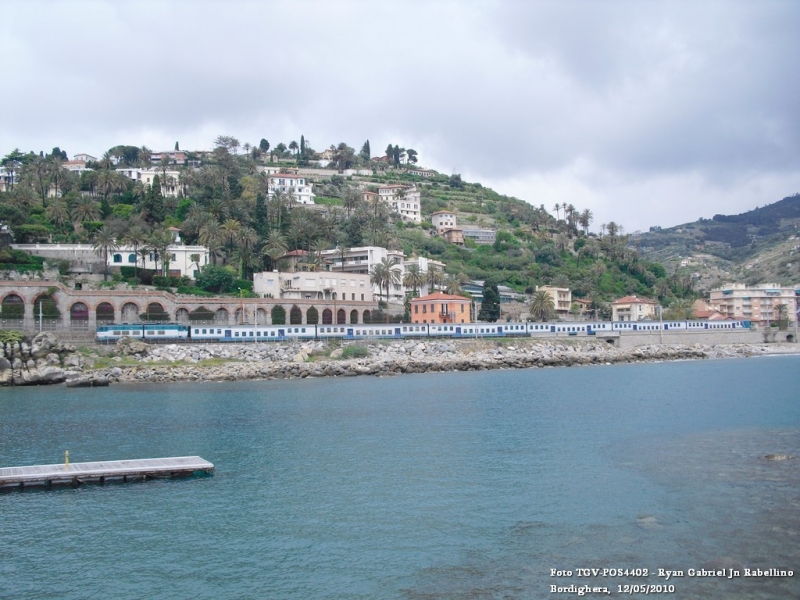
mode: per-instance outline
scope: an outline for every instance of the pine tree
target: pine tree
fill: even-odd
[[[175,147],[174,149],[176,152],[179,151],[179,144],[177,140],[175,143]]]
[[[371,154],[369,140],[366,140],[362,147],[361,152],[360,150],[360,155],[365,161],[369,161],[371,157]]]

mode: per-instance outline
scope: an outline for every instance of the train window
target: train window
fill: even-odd
[[[157,335],[165,335],[166,333],[166,331],[164,330],[158,330]]]
[[[302,328],[301,330],[303,334],[304,333],[306,332],[306,328]]]
[[[253,337],[253,333],[252,331],[248,333],[249,337]]]
[[[119,331],[113,331],[113,335],[117,336],[121,335],[121,332]]]

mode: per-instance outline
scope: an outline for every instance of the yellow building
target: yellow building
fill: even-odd
[[[638,321],[656,318],[656,302],[652,300],[634,296],[626,296],[612,302],[612,321]]]
[[[431,294],[410,300],[411,323],[445,324],[452,323],[470,323],[470,308],[471,300],[465,297],[446,294],[439,290]]]

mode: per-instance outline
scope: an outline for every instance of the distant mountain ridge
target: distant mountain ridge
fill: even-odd
[[[655,227],[632,240],[645,257],[679,269],[690,267],[696,278],[710,284],[736,280],[752,282],[769,280],[790,284],[800,282],[800,256],[797,249],[800,232],[800,193],[737,215],[716,214],[712,219],[704,219],[666,229]]]

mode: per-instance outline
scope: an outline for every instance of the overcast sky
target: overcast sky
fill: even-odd
[[[305,137],[316,150],[344,141],[358,151],[368,138],[375,156],[392,143],[418,150],[421,164],[549,208],[563,201],[595,212],[594,230],[611,219],[621,223],[627,232],[745,211],[800,192],[800,35],[800,3],[794,0],[733,2],[509,1],[505,2],[247,1],[137,1],[119,2],[0,0],[0,54],[3,58],[0,92],[0,156],[16,148],[47,152],[57,145],[71,156],[82,151],[97,156],[115,144],[146,145],[154,150],[211,148],[214,137],[224,133],[255,145],[263,136],[273,145]]]

